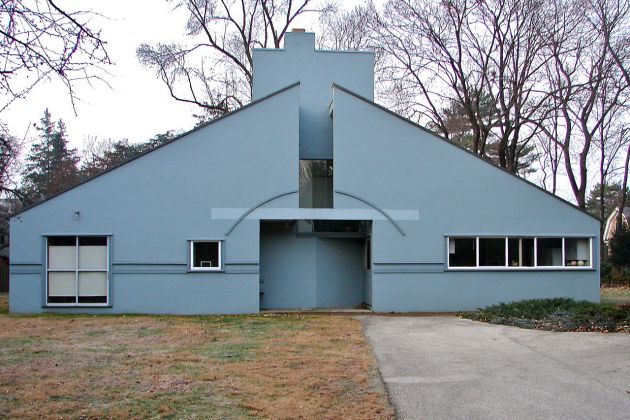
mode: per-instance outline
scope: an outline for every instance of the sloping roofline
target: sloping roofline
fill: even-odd
[[[26,207],[18,212],[11,215],[10,218],[12,218],[28,211],[57,197],[69,191],[85,184],[122,166],[127,164],[148,154],[183,138],[190,134],[236,114],[259,103],[293,88],[300,85],[300,82],[298,81],[251,102],[237,109],[198,126],[177,136],[172,139],[168,140],[156,147],[138,154],[133,157],[107,169],[102,172],[92,176],[70,187],[60,191],[41,201]]]
[[[340,90],[377,108],[435,137],[460,150],[463,151],[498,170],[510,175],[517,179],[538,190],[543,192],[565,204],[602,223],[600,219],[572,203],[560,197],[553,194],[528,180],[524,179],[509,171],[488,161],[479,155],[461,146],[450,141],[444,137],[431,131],[425,127],[410,120],[380,105],[369,99],[346,88],[333,82],[332,87]]]
[[[603,235],[602,239],[605,240],[610,234],[610,225],[612,221],[617,217],[619,211],[619,207],[615,207],[608,217],[607,217],[605,221]],[[628,216],[626,213],[630,212],[630,207],[624,207],[622,213],[622,225],[625,219],[626,224],[628,220]]]

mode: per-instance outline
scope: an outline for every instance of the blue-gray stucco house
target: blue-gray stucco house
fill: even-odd
[[[373,103],[373,57],[372,53],[316,51],[313,33],[289,33],[283,50],[254,50],[254,100],[250,104],[25,211],[12,218],[10,310],[17,313],[63,312],[208,314],[213,313],[256,313],[263,309],[368,307],[378,312],[469,310],[502,301],[561,296],[599,301],[599,221],[565,202]]]

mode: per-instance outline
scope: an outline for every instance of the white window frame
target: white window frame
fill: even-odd
[[[189,240],[189,270],[199,272],[219,272],[223,271],[223,254],[222,256],[223,241],[215,239]],[[194,243],[218,243],[218,267],[194,267]]]
[[[97,307],[106,307],[110,306],[110,235],[72,235],[50,235],[45,237],[45,268],[46,272],[45,279],[45,305],[52,307],[80,307],[84,306]],[[79,239],[90,237],[106,237],[106,269],[83,269],[79,268]],[[75,265],[74,270],[68,269],[50,269],[48,260],[49,250],[49,238],[60,237],[75,237]],[[79,272],[106,272],[106,303],[91,303],[79,302]],[[75,274],[75,303],[50,303],[48,294],[49,284],[49,273],[54,272],[72,272],[73,270]]]
[[[503,271],[535,270],[542,271],[548,270],[552,271],[571,270],[590,270],[594,269],[593,254],[593,237],[587,236],[501,236],[493,235],[483,236],[454,235],[450,236],[446,236],[446,270],[459,271],[477,270],[488,271],[496,270]],[[492,238],[496,239],[505,238],[505,249],[506,257],[504,266],[479,266],[479,243],[480,238]],[[476,265],[465,267],[450,267],[450,258],[449,245],[450,239],[475,239]],[[510,238],[525,239],[534,239],[534,266],[510,266],[508,255],[508,242]],[[543,239],[545,238],[558,238],[562,239],[562,265],[558,266],[539,266],[537,257],[538,245],[538,239]],[[565,241],[567,238],[578,239],[588,239],[589,243],[589,265],[581,266],[570,266],[566,265],[566,252]]]

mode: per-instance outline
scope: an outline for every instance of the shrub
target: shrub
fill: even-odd
[[[476,312],[465,312],[458,314],[462,317],[485,322],[529,328],[559,331],[609,331],[630,332],[630,307],[620,306],[616,307],[585,301],[578,301],[568,298],[555,298],[551,299],[536,299],[507,303],[501,303],[480,309]]]

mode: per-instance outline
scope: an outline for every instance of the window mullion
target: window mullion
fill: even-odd
[[[592,238],[589,237],[589,265],[591,268],[594,267],[593,256],[593,243]],[[600,248],[600,252],[601,254],[601,250]]]
[[[109,272],[110,264],[110,249],[109,236],[107,236],[106,239],[106,293],[106,304],[109,304],[110,292],[110,276]]]
[[[45,244],[45,262],[46,266],[45,291],[46,295],[45,296],[45,301],[47,305],[49,302],[49,248],[49,242],[48,237],[46,237]]]
[[[75,237],[75,305],[79,304],[79,236]]]
[[[565,246],[565,237],[562,237],[562,257],[561,266],[564,267],[566,266]]]
[[[194,268],[194,241],[190,241],[189,246],[190,244],[190,269],[193,270]]]
[[[479,267],[479,246],[480,242],[479,237],[475,237],[476,249],[476,267]]]
[[[509,257],[508,250],[508,237],[505,237],[505,266],[506,268],[509,266],[508,261]]]
[[[222,241],[218,241],[217,245],[218,249],[218,270],[221,270],[222,268]]]
[[[538,243],[538,238],[536,237],[534,237],[534,267],[538,267],[537,255],[538,255],[537,249]]]
[[[447,268],[450,268],[450,237],[447,236],[446,239],[446,256]]]

